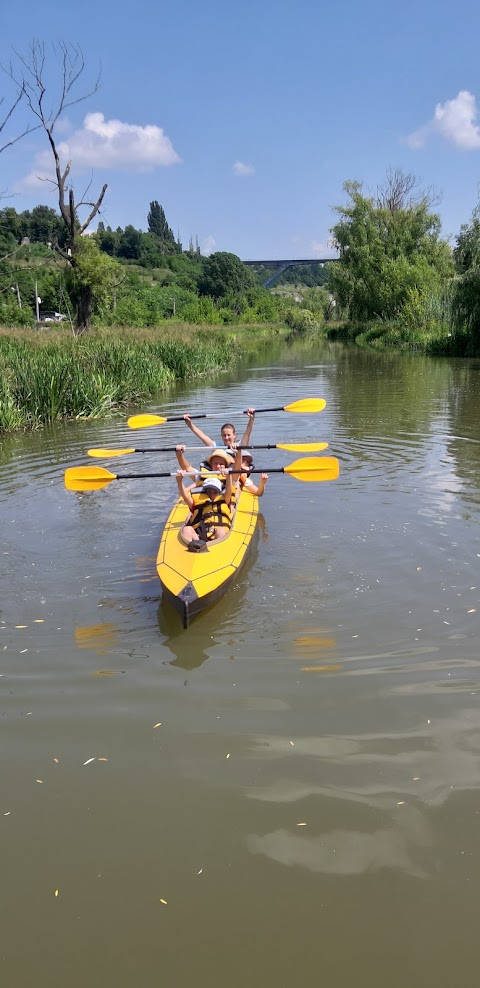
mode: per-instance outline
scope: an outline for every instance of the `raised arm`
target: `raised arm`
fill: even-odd
[[[235,453],[235,459],[233,464],[232,471],[234,475],[234,480],[237,481],[239,480],[241,472],[241,462],[242,458],[241,453],[241,447],[237,446]]]
[[[268,479],[268,474],[262,472],[260,482],[256,490],[256,497],[262,497],[265,489],[266,483]]]
[[[177,472],[176,480],[177,478],[177,484],[180,496],[182,497],[191,513],[194,508],[194,502],[189,492],[185,489],[184,484],[184,471],[180,469]]]
[[[230,505],[232,498],[233,489],[232,484],[232,477],[233,475],[224,468],[221,473],[225,476],[225,484],[224,499],[227,506],[231,506]]]
[[[251,434],[253,427],[255,415],[255,408],[248,408],[245,414],[249,415],[249,420],[243,436],[240,442],[240,447],[249,446]]]
[[[176,446],[176,454],[178,463],[181,470],[191,472],[191,473],[195,471],[195,469],[187,460],[184,454],[185,449],[185,445],[181,444]]]
[[[213,439],[209,437],[198,428],[191,420],[190,415],[186,414],[184,416],[184,420],[187,425],[192,432],[196,435],[199,440],[207,446],[214,447],[215,443]]]

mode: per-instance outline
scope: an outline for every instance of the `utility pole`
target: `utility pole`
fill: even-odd
[[[38,284],[36,279],[35,281],[35,305],[36,321],[38,324],[39,320],[39,303],[41,300],[38,296]]]
[[[22,308],[22,304],[20,292],[18,282],[15,285],[15,289],[16,291],[18,304],[20,309]]]

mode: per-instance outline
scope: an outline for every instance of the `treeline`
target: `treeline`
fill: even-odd
[[[198,245],[191,240],[186,252],[168,224],[163,209],[157,201],[151,201],[147,218],[148,232],[130,226],[114,231],[100,223],[95,233],[80,238],[74,270],[70,268],[56,248],[64,234],[64,225],[54,210],[42,205],[20,214],[10,207],[0,212],[0,325],[34,325],[36,292],[41,310],[53,310],[66,314],[74,326],[76,304],[80,292],[88,285],[93,311],[93,325],[142,327],[154,326],[171,319],[198,324],[211,324],[284,322],[296,333],[318,327],[330,310],[330,297],[326,291],[312,286],[305,301],[300,304],[290,294],[276,295],[262,287],[263,273],[259,276],[235,255],[227,252],[218,252],[207,257],[201,255]]]
[[[66,229],[61,217],[54,209],[45,205],[39,205],[30,210],[19,213],[11,206],[0,210],[0,261],[5,255],[9,254],[26,241],[39,244],[50,245],[57,243],[63,247],[66,242]]]
[[[430,352],[472,355],[480,354],[480,205],[474,209],[470,223],[461,226],[454,248],[442,237],[440,218],[433,208],[439,202],[434,193],[420,190],[416,177],[394,169],[388,173],[385,184],[374,195],[366,196],[360,182],[345,182],[347,204],[336,207],[339,218],[331,231],[341,258],[330,270],[329,287],[336,300],[336,317],[345,319],[343,334],[362,344],[402,347]]]

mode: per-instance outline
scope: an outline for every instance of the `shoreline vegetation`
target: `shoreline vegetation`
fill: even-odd
[[[325,326],[325,338],[333,342],[347,343],[361,347],[379,350],[396,350],[432,356],[456,357],[479,356],[472,347],[472,341],[464,335],[454,334],[444,325],[422,332],[395,322],[372,322],[367,323],[351,322],[340,322]]]
[[[159,329],[98,329],[80,337],[71,336],[63,325],[44,331],[0,329],[0,434],[23,429],[33,429],[59,421],[104,417],[128,405],[140,404],[178,381],[189,380],[240,366],[248,357],[261,351],[266,341],[287,336],[289,329],[272,324],[224,327],[178,324]]]
[[[333,263],[301,265],[281,272],[261,261],[256,269],[246,266],[236,254],[219,251],[204,257],[191,237],[188,250],[176,239],[157,200],[150,202],[147,233],[128,225],[115,231],[101,223],[91,233],[78,223],[73,202],[70,227],[63,212],[41,205],[18,214],[12,206],[0,210],[0,327],[0,399],[0,434],[62,421],[106,416],[127,405],[139,405],[166,390],[175,382],[235,369],[273,340],[335,341],[376,349],[393,349],[434,356],[480,357],[480,203],[457,235],[454,249],[441,235],[440,217],[431,209],[438,199],[430,192],[420,190],[415,176],[394,169],[374,195],[365,196],[360,182],[345,182],[346,204],[334,207],[338,218],[331,231],[338,257]],[[59,176],[60,206],[65,189]],[[45,323],[50,313],[61,322]]]

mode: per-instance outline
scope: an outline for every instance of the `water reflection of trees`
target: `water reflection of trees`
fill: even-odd
[[[480,361],[424,357],[419,355],[365,351],[356,347],[337,345],[335,360],[324,364],[318,372],[329,385],[323,390],[331,392],[337,417],[337,430],[351,442],[361,444],[355,450],[356,459],[367,461],[376,453],[368,446],[372,436],[382,443],[386,452],[391,448],[401,449],[403,463],[431,456],[433,439],[439,450],[444,450],[446,457],[454,459],[449,464],[449,472],[477,487],[480,481],[480,438],[478,434],[478,418],[480,395]]]

